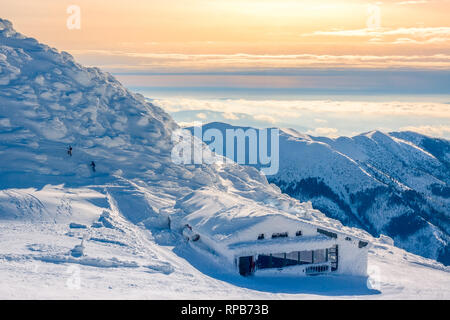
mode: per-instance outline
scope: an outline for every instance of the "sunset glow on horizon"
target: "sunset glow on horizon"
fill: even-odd
[[[270,67],[369,67],[384,68],[393,67],[448,68],[450,64],[450,26],[448,18],[450,4],[448,0],[424,1],[391,1],[376,2],[359,0],[343,1],[326,0],[322,1],[229,0],[225,1],[214,0],[174,1],[168,5],[167,1],[152,1],[130,0],[126,2],[97,0],[59,1],[50,0],[32,1],[11,1],[0,0],[3,18],[13,20],[17,30],[60,49],[67,51],[82,59],[86,57],[96,57],[99,65],[114,68],[137,68],[186,67],[207,69],[218,67]],[[82,26],[80,30],[69,30],[65,27],[67,16],[66,9],[71,3],[81,7]],[[158,66],[147,66],[149,58],[158,57]],[[176,58],[175,54],[183,55]]]
[[[69,52],[83,65],[99,67],[111,73],[128,88],[144,95],[167,110],[177,122],[187,124],[197,120],[220,121],[258,127],[271,126],[288,127],[313,134],[331,136],[355,134],[370,129],[390,131],[405,129],[443,137],[450,137],[450,0],[399,0],[377,1],[355,0],[342,1],[246,0],[178,0],[174,1],[148,0],[111,1],[101,0],[64,0],[16,1],[0,0],[1,17],[12,21],[16,30],[60,50]],[[73,12],[68,9],[72,6],[79,8],[79,29],[69,29],[67,24]]]

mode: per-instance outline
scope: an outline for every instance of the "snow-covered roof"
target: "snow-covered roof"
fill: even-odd
[[[350,235],[358,239],[367,239],[371,237],[364,231],[343,226],[340,222],[329,218],[319,211],[313,209],[307,204],[298,202],[291,208],[283,201],[277,202],[261,203],[216,189],[202,189],[194,192],[177,203],[177,208],[182,210],[182,222],[190,225],[195,231],[216,241],[224,242],[229,244],[239,242],[243,235],[249,232],[253,233],[282,231],[286,229],[292,229],[293,224],[311,226],[315,228],[322,228],[340,234]],[[258,228],[261,225],[274,227],[270,230]],[[288,201],[293,201],[290,197]]]

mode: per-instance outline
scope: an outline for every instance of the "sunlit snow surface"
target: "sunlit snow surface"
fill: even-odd
[[[107,219],[108,223],[98,222],[109,202],[102,203],[102,194],[90,189],[75,189],[47,188],[38,193],[28,190],[10,190],[8,201],[2,192],[1,209],[8,203],[37,215],[31,220],[16,219],[2,220],[0,224],[0,298],[8,299],[81,298],[133,299],[137,298],[150,299],[306,299],[333,298],[370,299],[430,298],[450,299],[450,275],[440,264],[408,253],[402,250],[380,242],[375,243],[369,254],[369,287],[366,278],[340,276],[292,277],[267,276],[241,277],[235,271],[222,269],[219,257],[194,248],[181,237],[164,229],[148,229],[130,222],[113,209]],[[81,242],[82,237],[86,238],[83,258],[70,257],[70,250]],[[41,204],[41,211],[53,215],[54,221],[42,220],[32,204],[31,199]],[[97,228],[69,228],[70,221],[89,226],[97,222]]]

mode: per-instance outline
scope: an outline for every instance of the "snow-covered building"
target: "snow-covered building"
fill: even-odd
[[[214,201],[211,201],[211,194],[205,195],[205,191],[198,191],[187,197],[178,206],[184,213],[183,217],[179,222],[184,236],[190,240],[193,246],[206,249],[222,257],[242,275],[264,274],[314,275],[328,273],[334,273],[361,276],[367,275],[367,260],[370,244],[366,237],[358,233],[357,229],[347,228],[339,224],[333,224],[334,220],[326,218],[323,214],[303,203],[303,211],[295,214],[267,206],[255,206],[254,203],[236,202],[224,192],[217,191]]]

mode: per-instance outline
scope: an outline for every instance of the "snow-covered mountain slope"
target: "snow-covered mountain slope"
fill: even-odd
[[[8,213],[17,215],[15,219],[0,219],[0,298],[7,299],[224,299],[450,299],[450,270],[437,262],[414,255],[392,246],[382,238],[374,240],[374,244],[369,253],[369,279],[334,275],[310,277],[294,277],[286,275],[282,277],[257,276],[245,278],[235,272],[223,268],[219,257],[197,250],[168,229],[157,227],[155,223],[148,227],[137,225],[126,218],[115,203],[117,198],[104,195],[102,187],[72,188],[60,186],[47,186],[41,189],[11,189],[2,191],[1,203],[10,205]],[[84,257],[74,258],[67,254],[84,239]],[[32,203],[39,203],[40,215]],[[25,216],[37,218],[30,221]]]
[[[404,279],[381,278],[380,291],[367,289],[366,279],[331,277],[318,277],[306,279],[245,279],[223,268],[219,258],[203,250],[197,251],[186,242],[170,218],[198,212],[217,214],[217,194],[225,194],[230,200],[222,203],[230,217],[238,216],[242,207],[253,207],[295,216],[315,224],[352,233],[380,244],[383,239],[376,240],[362,230],[351,229],[281,192],[254,168],[240,166],[233,163],[223,164],[179,165],[172,161],[171,152],[177,136],[178,127],[164,111],[127,90],[110,75],[95,68],[81,67],[68,53],[61,53],[14,31],[10,22],[0,20],[0,298],[237,298],[242,297],[259,298],[335,296],[344,297],[411,297],[421,289],[425,297],[448,297],[448,270],[438,263],[407,254],[387,244],[372,253],[373,259],[387,263],[387,268],[398,263],[400,273],[404,272]],[[430,286],[419,285],[425,276],[431,279]],[[69,145],[73,146],[72,157],[66,152]],[[190,195],[201,202],[189,203]],[[95,173],[89,165],[93,160],[96,165]],[[204,152],[208,154],[206,145],[198,145]]]
[[[396,246],[426,257],[450,264],[450,141],[443,139],[431,138],[412,132],[404,132],[384,133],[377,131],[362,134],[351,138],[343,137],[335,139],[305,135],[290,129],[282,129],[280,133],[280,168],[278,173],[268,177],[269,181],[279,186],[282,191],[302,201],[311,201],[314,207],[328,216],[339,220],[346,225],[363,228],[375,236],[386,234],[394,239]],[[211,123],[203,126],[203,131],[212,128],[221,130],[225,137],[225,130],[238,128],[224,123]]]

